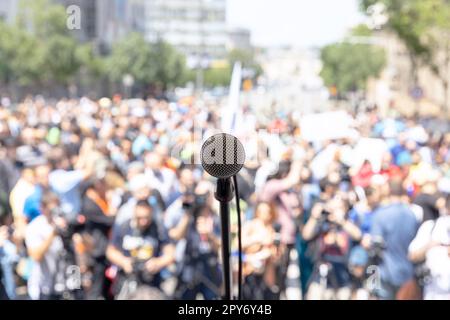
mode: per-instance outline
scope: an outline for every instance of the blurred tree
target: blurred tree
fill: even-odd
[[[0,81],[6,85],[15,83],[16,82],[21,85],[26,85],[37,82],[42,71],[42,67],[44,63],[43,58],[43,53],[36,39],[25,31],[2,23],[0,23]]]
[[[365,90],[367,81],[371,77],[377,77],[386,65],[386,58],[384,49],[367,44],[357,44],[349,43],[345,42],[332,44],[324,47],[321,51],[321,57],[323,64],[323,68],[321,72],[321,76],[324,80],[326,85],[330,87],[335,87],[340,94],[361,90]],[[352,34],[360,36],[365,34],[367,30],[361,27],[357,27]]]
[[[14,30],[0,20],[0,84],[8,84],[12,80],[13,72],[11,62],[15,55],[14,49],[15,39]]]
[[[102,86],[108,84],[108,71],[107,58],[97,53],[95,49],[94,45],[89,43],[90,44],[86,44],[78,46],[75,53],[78,60],[81,64],[80,68],[77,75],[77,82],[80,86],[86,90],[95,92],[97,90],[101,96]]]
[[[409,52],[412,65],[412,74],[414,85],[418,86],[418,78],[417,73],[420,65],[428,66],[439,77],[446,92],[445,97],[444,106],[449,106],[450,98],[448,91],[450,83],[450,0],[360,0],[361,9],[366,13],[369,8],[377,3],[384,4],[386,13],[388,17],[387,27],[391,30],[403,41]]]
[[[154,78],[152,79],[152,83],[162,86],[165,91],[169,87],[172,87],[184,84],[186,77],[186,61],[185,56],[179,53],[173,46],[162,40],[158,40],[156,43],[152,44],[150,48],[151,62],[155,68]]]
[[[229,64],[228,66],[220,67],[216,67],[207,69],[204,74],[204,81],[206,86],[212,87],[223,86],[227,86],[230,84],[232,71]]]
[[[243,69],[247,69],[252,71],[253,75],[252,80],[258,78],[263,72],[261,65],[256,61],[255,56],[253,50],[247,50],[235,49],[229,52],[228,58],[232,70],[235,62],[240,61],[242,64]]]
[[[156,72],[155,65],[151,62],[152,54],[149,46],[142,35],[134,33],[114,44],[111,54],[108,58],[107,64],[107,68],[110,76],[113,81],[122,81],[124,74],[131,74],[137,82],[149,84],[153,80]]]
[[[80,49],[80,45],[72,35],[66,25],[67,16],[64,7],[61,5],[55,4],[48,0],[21,0],[20,8],[16,23],[16,28],[18,33],[25,32],[27,36],[21,34],[21,39],[25,39],[26,43],[18,45],[17,49],[24,52],[23,56],[16,58],[19,77],[21,83],[37,83],[48,86],[60,85],[67,86],[74,81],[77,72],[81,66],[82,62],[78,58],[76,52]]]
[[[143,36],[137,33],[133,33],[115,44],[107,64],[110,76],[113,81],[122,81],[124,75],[128,74],[132,75],[137,83],[144,86],[152,84],[160,86],[166,89],[171,86],[183,84],[186,78],[185,75],[186,71],[185,60],[184,56],[179,53],[170,45],[162,41],[150,44],[145,40]]]
[[[48,0],[21,0],[19,4],[20,9],[14,24],[8,25],[0,22],[0,82],[10,87],[12,91],[23,86],[28,90],[36,89],[40,91],[45,90],[53,91],[59,87],[67,89],[69,85],[74,84],[77,76],[83,68],[91,77],[101,74],[104,69],[100,56],[94,54],[93,47],[90,43],[82,44],[77,41],[66,26],[67,15],[63,6],[55,4]]]

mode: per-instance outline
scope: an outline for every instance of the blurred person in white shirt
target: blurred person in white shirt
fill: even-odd
[[[176,179],[176,175],[171,169],[164,167],[163,157],[159,153],[153,152],[147,152],[144,157],[145,169],[145,174],[148,180],[149,184],[151,188],[159,190],[164,201],[167,203],[174,190]]]
[[[419,229],[415,238],[409,246],[409,256],[410,260],[416,263],[424,263],[429,273],[425,282],[423,290],[423,298],[426,300],[450,300],[450,197],[448,194],[446,199],[442,198],[438,200],[441,213],[440,217],[435,220],[429,220],[423,223]]]

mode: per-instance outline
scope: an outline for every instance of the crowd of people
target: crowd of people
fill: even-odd
[[[106,98],[96,101],[87,99],[48,101],[38,96],[13,105],[3,98],[0,114],[0,299],[220,299],[222,292],[220,222],[217,203],[214,199],[214,181],[196,160],[202,143],[220,124],[219,104],[189,99],[173,102],[159,99],[123,100],[116,96],[111,100]],[[286,299],[286,280],[292,252],[296,252],[300,272],[298,279],[303,299],[450,299],[450,122],[443,120],[396,116],[382,117],[376,107],[353,114],[355,136],[311,142],[304,139],[299,121],[291,114],[278,114],[263,121],[254,117],[256,110],[249,107],[244,110],[245,123],[265,132],[276,132],[277,138],[285,147],[275,160],[270,143],[264,139],[250,139],[246,130],[239,138],[256,151],[247,160],[238,177],[243,222],[243,296],[247,299]],[[360,146],[370,140],[383,143],[384,149],[375,155]],[[236,206],[232,206],[232,249],[236,250]],[[233,263],[233,274],[236,280],[237,268]]]

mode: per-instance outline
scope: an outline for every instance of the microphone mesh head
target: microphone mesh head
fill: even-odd
[[[201,150],[201,160],[204,170],[216,178],[228,178],[238,173],[244,165],[245,159],[245,151],[241,142],[235,137],[229,134],[221,133],[210,137],[203,143]]]

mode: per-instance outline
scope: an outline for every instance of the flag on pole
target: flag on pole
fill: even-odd
[[[240,96],[242,76],[242,65],[239,61],[234,64],[231,82],[230,85],[228,105],[224,106],[221,113],[221,119],[222,117],[221,126],[222,132],[232,134],[236,134],[236,130],[238,129],[241,122],[242,116],[242,112],[240,106]]]

